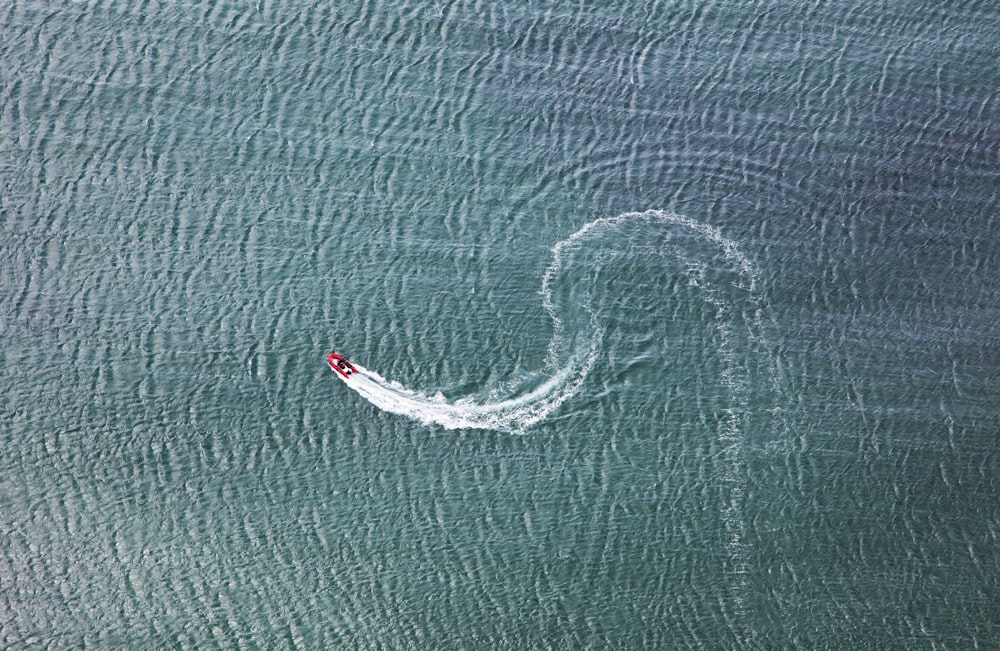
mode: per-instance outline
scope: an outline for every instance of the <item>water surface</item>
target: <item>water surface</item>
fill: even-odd
[[[17,0],[0,10],[0,642],[4,648],[784,648],[959,649],[1000,647],[998,428],[1000,208],[1000,13],[988,2],[611,3],[601,7],[547,3],[365,3],[343,9],[316,3],[62,3]],[[420,404],[487,406],[474,422],[423,417],[352,392],[324,364],[328,351],[339,350]]]

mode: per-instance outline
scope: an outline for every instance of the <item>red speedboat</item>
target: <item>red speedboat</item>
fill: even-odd
[[[328,357],[328,363],[332,370],[336,371],[346,379],[350,377],[353,374],[357,373],[357,369],[343,356],[335,353],[330,353]]]

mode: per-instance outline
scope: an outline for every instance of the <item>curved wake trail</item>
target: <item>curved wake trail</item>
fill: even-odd
[[[713,332],[705,341],[712,346],[720,367],[719,383],[727,397],[716,413],[715,440],[720,454],[721,538],[730,599],[722,612],[734,632],[749,647],[753,636],[746,627],[751,553],[746,531],[746,434],[751,416],[752,370],[741,361],[759,345],[760,324],[756,292],[757,270],[740,248],[716,228],[668,211],[653,210],[594,220],[552,247],[552,260],[541,280],[542,305],[551,318],[553,332],[544,366],[522,385],[502,394],[472,396],[454,401],[408,389],[356,364],[358,372],[343,381],[380,409],[446,428],[469,428],[521,432],[542,420],[580,391],[601,353],[604,330],[616,303],[636,285],[643,285],[638,293],[666,294],[679,288],[648,284],[657,267],[670,272],[668,283],[680,283],[683,295],[701,300],[704,325]]]
[[[682,266],[690,285],[697,287],[707,302],[719,308],[720,318],[725,316],[723,293],[713,284],[728,283],[752,294],[756,283],[756,270],[736,244],[722,236],[718,229],[671,212],[651,210],[640,213],[627,213],[592,221],[552,247],[552,261],[544,273],[541,284],[542,303],[552,322],[553,332],[544,366],[525,382],[502,395],[480,395],[449,401],[441,395],[431,395],[405,387],[355,363],[358,373],[344,380],[347,385],[380,409],[451,429],[465,428],[520,432],[543,420],[557,408],[578,393],[592,370],[600,351],[603,328],[601,314],[595,310],[592,287],[579,288],[581,278],[599,268],[621,240],[646,248],[657,247],[656,255],[669,257]],[[575,332],[567,332],[564,316],[579,311]],[[723,329],[719,344],[725,347],[728,340]],[[719,267],[724,267],[728,274],[719,275]],[[735,380],[727,376],[726,383],[732,385]],[[729,386],[739,395],[739,387]]]

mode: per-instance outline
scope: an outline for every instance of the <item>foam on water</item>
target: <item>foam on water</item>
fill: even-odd
[[[543,275],[541,286],[542,305],[551,318],[553,334],[543,368],[527,381],[506,392],[468,396],[454,401],[401,386],[355,363],[359,373],[343,379],[345,383],[380,409],[451,429],[467,428],[522,432],[545,418],[580,391],[599,357],[605,326],[594,296],[596,272],[603,266],[619,262],[627,264],[630,256],[648,256],[679,268],[693,294],[709,307],[706,327],[715,332],[711,339],[721,366],[721,380],[728,396],[719,416],[715,442],[721,454],[723,548],[731,602],[723,615],[746,644],[752,645],[754,637],[746,626],[750,563],[750,544],[747,540],[744,503],[746,478],[745,443],[752,380],[740,362],[741,341],[753,344],[760,330],[755,308],[756,268],[735,242],[724,237],[717,228],[671,212],[652,210],[594,220],[552,247],[552,261]],[[612,257],[617,247],[625,249],[625,259]],[[577,309],[581,318],[566,318]]]
[[[543,275],[541,286],[542,305],[551,318],[553,333],[543,367],[526,380],[504,391],[473,395],[450,401],[440,394],[434,395],[408,388],[354,362],[359,372],[349,378],[342,378],[347,385],[380,409],[451,429],[465,428],[520,432],[541,421],[580,391],[601,351],[603,327],[601,314],[593,306],[592,288],[577,289],[574,285],[587,283],[584,277],[595,270],[583,267],[603,264],[605,251],[613,251],[618,240],[645,235],[654,228],[674,230],[699,245],[695,250],[686,250],[683,246],[665,243],[656,254],[671,257],[684,268],[689,284],[697,289],[705,301],[718,308],[720,316],[725,314],[724,294],[713,284],[718,282],[709,272],[721,259],[733,274],[729,281],[747,293],[754,292],[757,275],[753,265],[734,242],[726,238],[714,227],[668,211],[652,210],[640,213],[627,213],[592,221],[552,247],[552,261]],[[579,310],[584,318],[573,320],[576,330],[567,332],[566,310]],[[735,396],[745,391],[729,373],[727,383]],[[713,324],[720,329],[719,345],[725,349],[730,340],[721,324]],[[572,296],[559,301],[553,292],[574,289]],[[720,351],[723,360],[731,360],[733,351]]]

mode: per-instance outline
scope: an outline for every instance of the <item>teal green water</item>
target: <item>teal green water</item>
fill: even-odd
[[[1000,12],[988,2],[616,2],[603,7],[540,2],[476,3],[63,3],[14,0],[0,12],[0,648],[689,649],[983,649],[1000,647],[1000,67]],[[365,370],[345,383],[325,365],[334,349]]]

